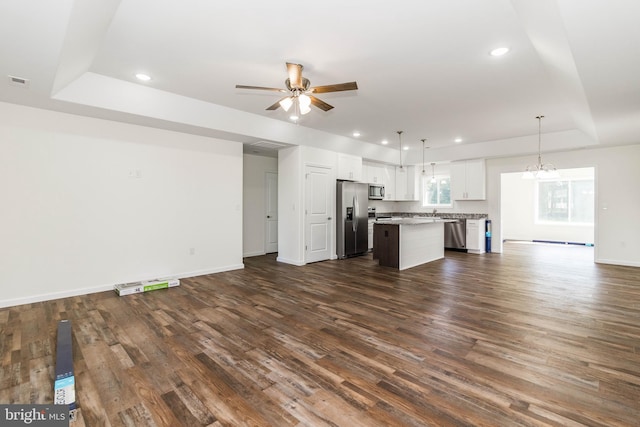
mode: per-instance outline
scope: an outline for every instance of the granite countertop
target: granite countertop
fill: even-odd
[[[455,220],[451,219],[447,219],[423,217],[424,218],[412,218],[378,219],[376,221],[377,224],[394,225],[416,225],[437,223],[454,222]]]
[[[408,219],[428,219],[432,218],[449,219],[460,219],[464,218],[469,219],[484,219],[488,218],[488,214],[468,213],[451,213],[439,212],[435,214],[435,215],[429,212],[392,212],[388,213],[378,212],[376,216],[379,216]]]

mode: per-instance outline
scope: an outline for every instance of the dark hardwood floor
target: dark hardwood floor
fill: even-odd
[[[445,259],[401,272],[379,266],[368,256],[296,267],[277,263],[273,255],[245,259],[246,269],[183,280],[181,287],[122,297],[108,292],[0,309],[0,403],[52,403],[57,320],[72,320],[77,399],[80,410],[74,426],[291,426],[384,426],[640,426],[640,269],[593,264],[593,248],[508,243],[503,254],[469,255],[447,251]]]

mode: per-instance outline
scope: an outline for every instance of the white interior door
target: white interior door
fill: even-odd
[[[315,262],[330,259],[331,238],[333,227],[331,195],[331,190],[330,169],[310,166],[306,166],[306,177],[305,224],[305,247],[306,245],[305,258],[305,262]]]
[[[265,252],[269,253],[278,252],[278,205],[278,177],[277,173],[270,172],[266,172],[265,183]]]

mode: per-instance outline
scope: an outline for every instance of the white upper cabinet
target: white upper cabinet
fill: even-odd
[[[363,173],[365,181],[371,184],[384,184],[384,169],[382,165],[378,164],[368,163],[363,163]]]
[[[337,179],[356,181],[363,181],[363,171],[362,158],[357,156],[339,153],[338,158]]]
[[[384,200],[391,200],[389,201],[395,200],[396,194],[395,192],[396,184],[395,166],[385,165],[387,166],[383,166],[383,182],[385,186],[385,191]]]
[[[416,166],[404,166],[402,170],[397,166],[368,163],[363,163],[363,180],[371,184],[381,184],[385,186],[385,194],[383,200],[394,201],[415,201],[419,200],[419,192],[420,184],[418,178]]]
[[[395,200],[400,201],[414,201],[419,200],[419,185],[416,173],[417,169],[415,166],[405,166],[402,169],[396,166],[395,175],[396,179],[395,184]]]
[[[453,200],[486,200],[486,182],[485,159],[473,160],[451,163],[451,191]]]

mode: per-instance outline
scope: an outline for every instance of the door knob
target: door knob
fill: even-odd
[[[267,215],[267,218],[271,218],[271,216],[269,215]]]
[[[331,217],[326,218],[329,220],[330,220],[333,218]]]

